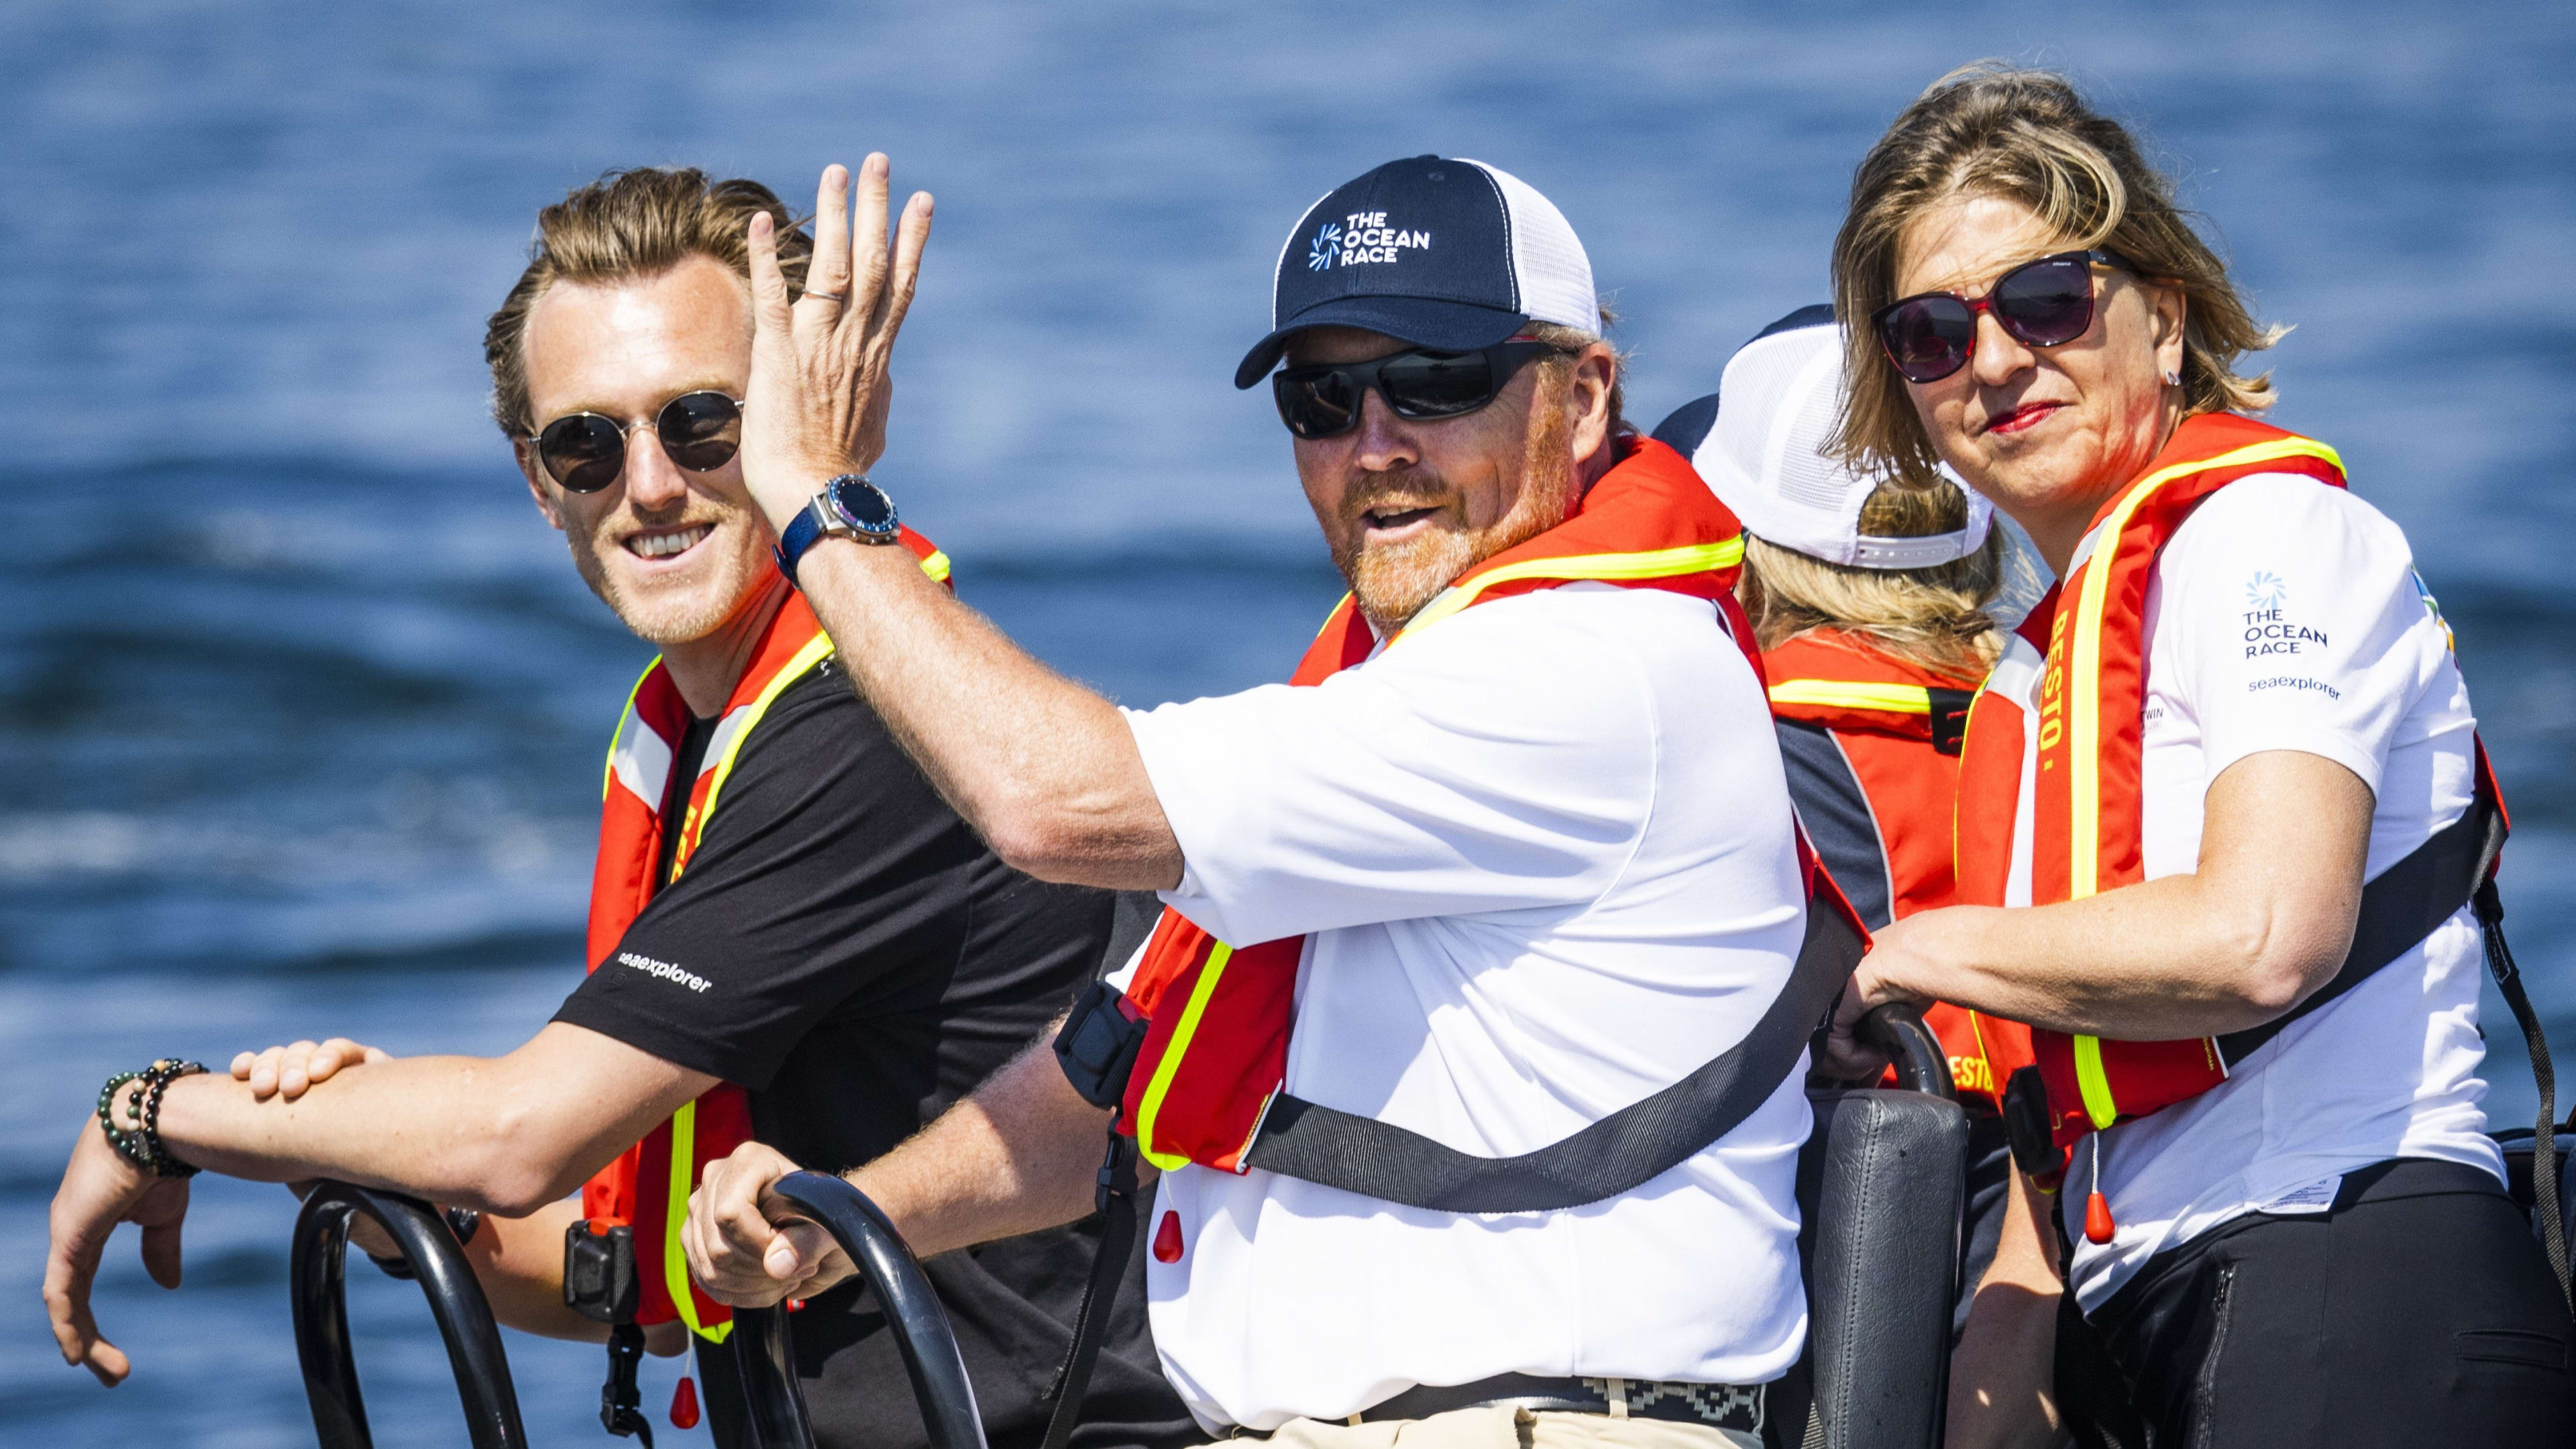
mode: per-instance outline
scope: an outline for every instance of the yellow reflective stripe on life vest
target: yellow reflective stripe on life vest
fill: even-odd
[[[658,654],[639,675],[630,690],[617,730],[613,733],[603,770],[602,799],[606,800],[615,783],[617,758],[621,745],[625,742],[628,726],[635,722],[635,702],[645,682],[662,663]]]
[[[2116,1122],[2116,1106],[2102,1058],[2100,1039],[2096,1036],[2079,1034],[2072,1038],[2072,1054],[2081,1096],[2088,1118],[2096,1130],[2106,1130]]]
[[[667,1291],[678,1315],[691,1332],[718,1344],[724,1342],[734,1325],[729,1321],[709,1327],[697,1321],[688,1267],[678,1231],[688,1216],[690,1194],[694,1187],[694,1126],[695,1100],[681,1106],[670,1119],[670,1165],[663,1261]]]
[[[682,851],[674,855],[673,880],[677,879],[694,844],[714,810],[720,793],[745,743],[777,697],[834,651],[834,645],[827,633],[817,633],[775,674],[754,701],[735,712],[742,716],[739,727],[733,729],[716,766],[702,807],[698,812]]]
[[[2208,459],[2176,464],[2152,473],[2130,489],[2093,533],[2097,540],[2079,595],[2067,662],[2066,705],[2070,783],[2070,824],[2069,899],[2080,900],[2098,893],[2100,810],[2100,638],[2115,554],[2120,539],[2134,513],[2163,485],[2197,473],[2295,457],[2317,457],[2341,469],[2340,455],[2327,444],[2293,436],[2246,447]],[[2085,1038],[2079,1037],[2077,1061],[2083,1063]],[[2098,1043],[2091,1058],[2099,1067]],[[2088,1085],[2088,1111],[2093,1109]]]
[[[1443,592],[1410,621],[1388,646],[1410,634],[1449,617],[1469,606],[1489,587],[1531,579],[1577,580],[1631,580],[1677,576],[1738,566],[1745,553],[1741,534],[1724,542],[1624,554],[1604,554],[1533,560],[1497,568]]]
[[[1197,977],[1172,1036],[1140,1100],[1136,1134],[1140,1154],[1162,1171],[1177,1171],[1189,1163],[1186,1154],[1157,1153],[1152,1146],[1154,1124],[1179,1067],[1188,1050],[1204,1010],[1232,953],[1232,947],[1222,941],[1213,943],[1208,958]]]
[[[1814,679],[1792,679],[1770,686],[1768,696],[1773,705],[1856,709],[1929,716],[1930,712],[1930,692],[1924,686]]]

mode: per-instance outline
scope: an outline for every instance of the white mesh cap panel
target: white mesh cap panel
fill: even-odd
[[[1475,165],[1491,177],[1501,192],[1509,222],[1513,268],[1519,293],[1519,309],[1533,320],[1572,327],[1597,335],[1602,328],[1589,258],[1570,224],[1552,203],[1521,179],[1486,163],[1460,158],[1464,164]]]
[[[1919,538],[1876,538],[1858,533],[1858,515],[1874,485],[1822,451],[1839,408],[1842,342],[1838,327],[1820,326],[1793,329],[1757,339],[1740,350],[1724,369],[1717,419],[1691,460],[1704,479],[1752,533],[1770,542],[1832,563],[1880,568],[1924,568],[1961,557],[1983,544],[1992,508],[1982,496],[1967,490],[1968,524],[1958,532]]]

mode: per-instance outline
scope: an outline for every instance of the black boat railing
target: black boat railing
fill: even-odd
[[[1956,1089],[1947,1054],[1938,1038],[1924,1020],[1919,1006],[1905,1002],[1887,1002],[1869,1011],[1855,1029],[1860,1038],[1890,1053],[1901,1088],[1956,1101]]]
[[[383,1228],[404,1251],[448,1349],[473,1449],[525,1449],[528,1444],[499,1330],[481,1286],[454,1233],[436,1209],[416,1198],[324,1180],[307,1196],[295,1227],[290,1264],[293,1321],[299,1361],[321,1449],[371,1449],[372,1443],[351,1344],[345,1296],[345,1264],[352,1221],[361,1213]]]
[[[411,1197],[325,1180],[307,1197],[296,1224],[290,1270],[297,1350],[321,1449],[373,1449],[350,1340],[345,1297],[345,1263],[352,1221],[362,1213],[386,1230],[410,1261],[449,1351],[473,1449],[525,1449],[528,1445],[498,1328],[482,1289],[453,1232],[434,1207]],[[880,1210],[845,1179],[800,1171],[781,1179],[772,1190],[833,1236],[873,1290],[893,1332],[922,1414],[931,1449],[987,1449],[976,1402],[953,1331],[918,1263]],[[737,1310],[732,1338],[756,1445],[763,1449],[810,1449],[814,1441],[797,1374],[789,1312],[783,1307]],[[1865,1015],[1858,1034],[1890,1054],[1901,1087],[1955,1101],[1948,1057],[1914,1005],[1888,1002]]]
[[[931,1449],[987,1449],[971,1385],[951,1327],[919,1265],[883,1213],[851,1184],[836,1176],[800,1171],[783,1178],[771,1189],[832,1235],[871,1286],[893,1332],[922,1414]],[[809,1449],[814,1442],[798,1382],[788,1310],[781,1308],[736,1310],[732,1340],[759,1449]]]

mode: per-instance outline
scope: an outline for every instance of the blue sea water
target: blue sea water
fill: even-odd
[[[2576,414],[2576,10],[2544,4],[1748,6],[1414,3],[1003,5],[324,3],[18,3],[0,34],[0,391],[13,422],[0,461],[0,1035],[0,1442],[241,1446],[310,1442],[286,1319],[283,1191],[202,1179],[184,1289],[165,1295],[121,1243],[102,1278],[99,1316],[139,1366],[114,1393],[57,1362],[36,1297],[47,1198],[100,1078],[158,1053],[200,1056],[337,1031],[403,1051],[501,1051],[540,1024],[575,977],[600,752],[626,685],[648,656],[577,583],[482,411],[481,320],[518,271],[533,210],[606,167],[681,161],[802,191],[822,164],[882,148],[941,204],[882,476],[958,561],[961,592],[1056,665],[1133,703],[1239,688],[1279,674],[1335,594],[1265,402],[1225,381],[1263,319],[1278,238],[1314,196],[1381,159],[1431,150],[1491,160],[1549,193],[1585,237],[1634,357],[1630,408],[1643,422],[1710,388],[1727,351],[1769,319],[1824,295],[1824,260],[1853,161],[1915,90],[1956,63],[1991,54],[2067,67],[2151,134],[2267,315],[2299,326],[2275,355],[2286,423],[2342,447],[2358,489],[2407,528],[2448,614],[2519,825],[2507,879],[2517,944],[2566,1051],[2576,1054],[2576,789],[2559,768],[2576,736]],[[412,1290],[361,1273],[353,1295],[380,1444],[458,1442],[443,1356]],[[521,1394],[540,1442],[596,1442],[597,1349],[512,1338]],[[2490,999],[2496,1117],[2527,1122],[2531,1095],[2505,1015]]]

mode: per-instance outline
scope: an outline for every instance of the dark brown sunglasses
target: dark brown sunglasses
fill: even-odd
[[[528,439],[550,478],[569,491],[588,494],[606,488],[621,476],[626,462],[627,437],[634,427],[595,412],[579,412],[555,418]],[[712,471],[734,458],[740,446],[742,402],[714,390],[697,390],[674,397],[661,408],[651,424],[664,451],[678,467],[695,472]]]

